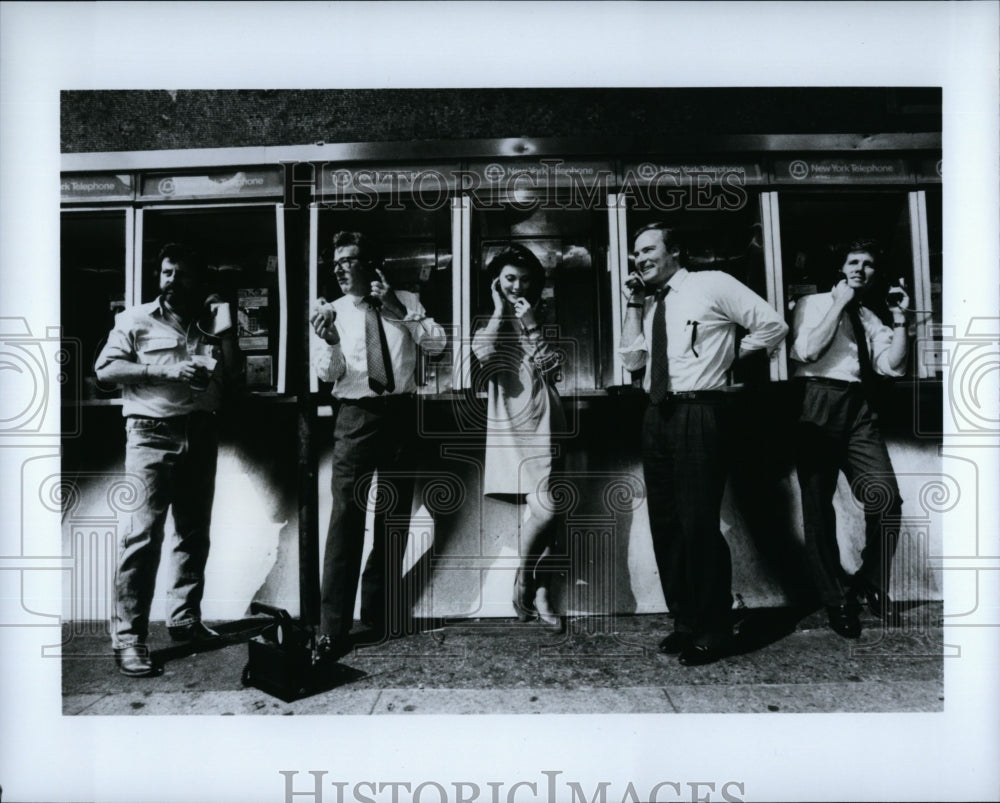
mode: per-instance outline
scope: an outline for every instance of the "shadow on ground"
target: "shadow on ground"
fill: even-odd
[[[222,636],[218,642],[195,650],[189,645],[172,645],[162,624],[154,626],[149,643],[164,672],[159,677],[133,680],[117,673],[106,634],[69,635],[62,648],[64,714],[207,714],[570,713],[666,713],[704,711],[934,711],[943,710],[943,647],[940,602],[901,606],[899,627],[886,628],[872,616],[862,616],[864,631],[859,640],[847,641],[828,630],[825,612],[789,608],[742,611],[735,653],[710,666],[687,668],[655,650],[659,639],[673,628],[668,614],[572,618],[559,634],[534,625],[499,619],[421,622],[407,635],[356,647],[302,699],[289,703],[242,684],[250,640],[272,622],[262,617],[212,625]]]

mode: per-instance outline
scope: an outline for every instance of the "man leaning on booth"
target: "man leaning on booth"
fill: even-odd
[[[204,292],[204,266],[199,258],[181,244],[165,245],[158,256],[159,295],[154,301],[121,311],[95,364],[98,379],[122,386],[126,437],[125,472],[141,483],[141,499],[121,540],[115,580],[116,601],[112,621],[112,642],[120,672],[133,678],[156,673],[147,641],[151,606],[163,542],[168,508],[172,509],[175,537],[168,555],[173,580],[168,592],[167,628],[172,641],[201,642],[218,636],[201,621],[218,448],[217,419],[225,387],[241,382],[243,365],[226,304]]]
[[[892,605],[888,595],[890,569],[898,538],[902,499],[873,405],[875,376],[902,377],[908,350],[907,316],[910,302],[902,284],[888,288],[887,305],[894,324],[890,328],[865,304],[874,304],[879,246],[869,239],[843,245],[838,258],[837,283],[830,292],[799,298],[794,310],[790,355],[798,364],[793,376],[802,383],[802,405],[797,427],[797,470],[802,499],[806,553],[833,631],[848,639],[860,636],[860,600],[865,600],[873,614],[886,621],[892,620]],[[865,512],[865,542],[858,571],[848,578],[840,561],[833,499],[839,471],[843,471]]]
[[[677,656],[683,666],[705,665],[724,657],[732,648],[731,555],[720,529],[720,509],[728,471],[733,437],[732,393],[726,391],[726,374],[737,357],[736,340],[740,326],[748,331],[740,343],[738,357],[774,352],[789,329],[767,302],[735,278],[720,271],[688,272],[685,250],[674,231],[664,223],[654,223],[639,229],[634,238],[635,271],[626,281],[629,296],[623,328],[621,353],[625,367],[634,372],[646,366],[644,385],[650,396],[642,431],[643,466],[651,536],[663,593],[675,627],[659,644],[660,652]]]
[[[340,232],[333,237],[334,257],[333,274],[343,295],[330,303],[320,299],[311,318],[314,334],[310,358],[318,379],[331,383],[336,404],[331,492],[332,507],[323,562],[318,661],[332,662],[351,651],[354,643],[350,637],[364,542],[367,503],[373,472],[378,471],[379,498],[387,503],[376,505],[373,544],[361,581],[361,620],[368,627],[363,640],[375,641],[399,631],[411,613],[401,595],[402,558],[406,547],[415,468],[414,451],[417,428],[415,397],[418,348],[431,355],[439,354],[446,345],[446,333],[425,311],[416,294],[392,288],[373,257],[371,242],[360,232]],[[387,524],[387,514],[397,520]]]

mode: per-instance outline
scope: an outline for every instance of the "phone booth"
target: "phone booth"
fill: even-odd
[[[629,528],[640,484],[626,455],[631,444],[617,406],[608,390],[619,384],[614,370],[618,323],[615,318],[612,190],[617,180],[616,164],[610,160],[563,158],[556,152],[535,157],[469,161],[469,190],[466,195],[468,243],[468,288],[464,318],[466,376],[478,401],[483,404],[486,388],[478,376],[480,367],[471,352],[471,334],[490,317],[493,309],[490,264],[496,255],[514,243],[526,247],[538,258],[546,273],[541,295],[547,312],[541,324],[547,343],[562,358],[555,384],[566,419],[566,432],[552,436],[554,462],[549,487],[557,517],[550,559],[563,580],[549,589],[549,605],[568,613],[602,614],[635,606],[629,570]],[[479,523],[484,551],[483,597],[496,615],[510,615],[511,583],[523,545],[520,541],[521,507],[483,496]],[[474,458],[482,467],[486,456],[480,446]]]
[[[769,188],[767,165],[758,154],[738,153],[680,157],[653,154],[623,162],[621,189],[614,200],[618,236],[616,252],[616,316],[620,322],[625,317],[625,280],[635,267],[632,255],[634,233],[649,223],[665,223],[673,229],[686,254],[688,271],[722,271],[739,280],[777,310],[781,308],[777,252],[779,241],[774,226],[774,194]],[[794,504],[784,483],[791,464],[779,448],[790,413],[782,380],[785,376],[780,351],[767,360],[763,356],[744,362],[734,361],[726,376],[726,389],[733,393],[731,403],[738,440],[731,445],[731,475],[721,507],[721,531],[726,535],[732,555],[734,596],[739,600],[772,603],[782,599],[778,584],[793,589],[802,585],[796,545],[783,516]],[[638,544],[649,542],[648,516],[644,509],[636,512],[634,533]],[[641,388],[644,371],[629,373],[619,361],[615,368],[621,384]],[[653,581],[648,578],[642,588],[646,605],[660,597]],[[634,471],[643,477],[641,462],[637,458]],[[651,551],[642,559],[655,566]],[[744,332],[738,328],[736,354]],[[698,328],[691,327],[692,345]],[[642,415],[643,404],[639,404],[635,415]]]
[[[912,189],[913,178],[908,160],[902,158],[811,156],[804,158],[778,158],[774,164],[774,182],[778,187],[779,224],[781,235],[781,262],[784,278],[785,307],[789,315],[799,296],[828,291],[836,284],[840,265],[834,265],[836,247],[858,237],[877,240],[883,251],[878,267],[878,298],[865,299],[875,312],[887,315],[886,294],[888,287],[901,282],[910,297],[910,308],[916,310],[913,334],[923,339],[931,322],[930,293],[925,268],[919,209],[920,193]],[[925,378],[932,371],[912,352],[907,376]]]
[[[66,591],[76,607],[87,606],[86,618],[104,629],[110,616],[117,545],[131,505],[144,492],[122,475],[124,444],[120,389],[97,381],[93,365],[120,311],[158,297],[159,248],[170,242],[186,243],[205,259],[207,291],[227,301],[247,368],[247,395],[230,399],[220,414],[220,444],[210,557],[206,573],[211,595],[204,600],[203,614],[209,620],[235,619],[245,615],[247,600],[262,596],[292,608],[298,607],[284,577],[287,560],[295,561],[296,510],[294,421],[286,392],[288,322],[281,168],[275,166],[258,168],[162,171],[68,172],[61,176],[61,297],[63,337],[78,347],[64,350],[71,356],[63,386],[63,418],[79,420],[76,436],[64,438],[61,458],[62,476],[72,489],[63,528],[69,551],[77,557]],[[159,577],[152,618],[159,618],[167,578]],[[114,155],[101,155],[94,160],[114,164]]]
[[[620,287],[634,266],[631,254],[633,233],[651,222],[664,222],[677,230],[686,248],[689,271],[720,270],[736,278],[776,307],[773,259],[773,234],[767,225],[771,199],[766,187],[767,174],[762,162],[741,157],[720,161],[692,158],[685,160],[656,156],[626,163],[623,172],[629,180],[623,183],[617,206],[620,237],[618,258]],[[754,376],[746,376],[737,369],[729,372],[728,384],[737,385],[748,379],[759,382],[768,380],[768,366],[761,362],[753,366]],[[620,368],[620,381],[627,385],[632,379]],[[772,365],[770,378],[779,379],[775,361]]]
[[[129,174],[65,174],[61,180],[62,209],[60,236],[62,325],[65,333],[79,340],[79,349],[72,353],[79,363],[66,366],[68,373],[81,381],[63,383],[63,403],[67,405],[88,404],[120,397],[120,390],[100,384],[94,374],[94,362],[107,337],[116,314],[132,302],[134,291],[132,271],[133,253],[134,212],[131,206],[134,194],[133,176]]]
[[[377,252],[378,262],[391,287],[415,293],[429,316],[446,327],[454,320],[454,234],[458,209],[452,198],[458,165],[380,165],[348,166],[324,165],[316,169],[315,201],[310,208],[310,241],[309,248],[310,298],[335,299],[340,293],[332,274],[333,236],[340,231],[364,232]],[[421,354],[415,371],[419,395],[432,397],[450,391],[453,386],[453,342],[451,338],[445,352],[432,358]],[[313,376],[310,389],[316,393],[320,386]]]
[[[394,510],[396,525],[409,527],[403,568],[406,578],[403,592],[409,594],[414,616],[432,616],[431,564],[448,528],[449,502],[442,507],[435,488],[444,487],[460,506],[465,500],[458,496],[453,472],[448,472],[440,441],[452,431],[449,416],[456,379],[455,349],[459,339],[455,311],[461,308],[461,281],[456,272],[456,254],[460,252],[460,206],[453,195],[459,164],[339,163],[312,165],[313,199],[309,209],[307,258],[309,306],[317,299],[334,300],[342,294],[333,275],[333,238],[339,231],[360,232],[366,236],[375,262],[367,280],[378,279],[378,269],[392,288],[413,293],[430,317],[444,328],[448,336],[444,352],[432,356],[418,350],[414,378],[418,400],[418,468],[409,518]],[[316,586],[307,596],[316,594],[331,510],[330,481],[334,424],[339,404],[309,367],[308,389],[315,415],[312,428],[313,447],[317,461],[317,565],[306,570],[300,582]],[[369,516],[381,499],[389,498],[393,491],[380,489],[377,474],[368,497]],[[366,531],[365,556],[370,552],[374,537],[370,528]]]
[[[916,164],[915,175],[917,187],[911,201],[918,233],[916,243],[920,246],[919,265],[925,277],[924,298],[928,303],[927,311],[921,314],[921,319],[929,322],[923,332],[922,347],[917,359],[922,377],[940,379],[944,360],[942,341],[944,334],[942,324],[943,317],[942,297],[943,275],[943,234],[942,159],[933,157],[920,159]]]
[[[48,470],[54,475],[61,475],[67,503],[63,534],[64,554],[72,555],[72,571],[64,573],[64,599],[68,601],[66,618],[73,623],[64,635],[63,654],[72,654],[72,636],[104,633],[114,604],[109,584],[117,551],[117,540],[128,510],[121,493],[104,493],[111,487],[131,492],[118,483],[124,438],[120,420],[121,390],[96,380],[94,363],[107,338],[116,314],[132,301],[135,289],[133,280],[134,178],[130,173],[73,172],[61,175],[60,263],[61,334],[65,359],[58,368],[66,381],[61,382],[62,450]],[[87,492],[99,488],[92,505]]]
[[[157,297],[158,251],[169,242],[182,242],[200,254],[207,266],[207,289],[229,303],[238,332],[238,344],[246,360],[248,390],[259,393],[284,393],[286,388],[287,340],[287,298],[282,207],[273,200],[283,194],[282,173],[276,166],[221,172],[150,174],[142,175],[136,225],[140,260],[137,266],[140,304]]]
[[[558,390],[563,398],[591,397],[612,383],[612,340],[610,336],[610,283],[608,267],[609,239],[607,197],[614,175],[611,162],[573,161],[552,158],[529,161],[473,162],[468,165],[475,191],[469,194],[470,269],[469,318],[488,317],[492,311],[489,265],[494,256],[515,242],[526,247],[539,259],[547,275],[542,297],[550,311],[550,325],[555,326],[560,345],[565,350]]]
[[[935,445],[924,438],[939,431],[941,416],[940,354],[941,276],[941,218],[940,193],[933,190],[934,176],[940,179],[940,159],[917,154],[831,154],[823,152],[775,156],[771,165],[777,212],[773,225],[781,245],[778,259],[781,299],[789,324],[797,301],[804,296],[830,290],[841,278],[837,247],[856,239],[874,239],[880,246],[874,283],[863,302],[884,321],[890,320],[891,287],[902,286],[909,297],[908,353],[905,377],[882,383],[878,408],[879,426],[885,438],[903,498],[903,527],[893,566],[894,598],[922,597],[938,593],[939,582],[929,568],[932,523],[937,512],[925,493],[926,484],[940,482],[941,463]],[[845,478],[841,476],[835,501],[842,554],[857,556],[863,546],[864,521]],[[782,367],[790,377],[795,365],[782,359]],[[930,193],[919,184],[932,186]]]

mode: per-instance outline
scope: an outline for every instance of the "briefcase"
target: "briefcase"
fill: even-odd
[[[317,686],[313,662],[313,635],[309,630],[298,625],[286,611],[259,603],[252,603],[250,609],[251,614],[266,613],[275,620],[248,642],[248,662],[243,671],[242,683],[259,689],[286,702],[291,702],[313,693]]]

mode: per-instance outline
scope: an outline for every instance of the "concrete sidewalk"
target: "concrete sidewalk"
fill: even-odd
[[[163,624],[154,629],[150,643],[164,672],[155,678],[129,679],[116,672],[107,636],[100,632],[67,635],[63,648],[63,713],[68,715],[187,714],[550,714],[587,713],[891,712],[943,710],[942,603],[906,605],[898,626],[889,630],[872,617],[862,616],[864,632],[857,642],[846,641],[828,629],[824,612],[783,609],[742,611],[738,653],[706,667],[687,668],[656,650],[657,641],[670,630],[669,615],[571,618],[561,635],[509,620],[467,620],[428,627],[413,635],[358,649],[344,658],[318,693],[289,703],[241,683],[250,639],[269,620],[249,619],[215,626],[226,638],[200,655],[170,644]]]

